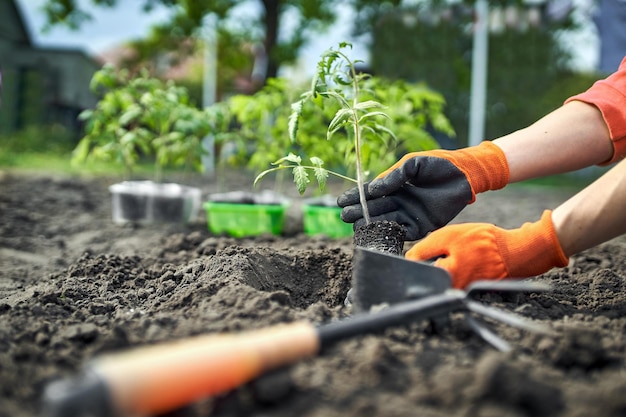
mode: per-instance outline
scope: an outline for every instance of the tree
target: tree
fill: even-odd
[[[325,28],[334,21],[333,0],[249,0],[248,4],[260,6],[262,12],[257,20],[246,26],[246,37],[262,45],[267,58],[261,83],[264,84],[266,79],[275,77],[281,65],[294,62],[300,49],[305,45],[312,34]],[[172,11],[171,19],[153,31],[153,39],[149,42],[163,46],[172,45],[172,39],[192,36],[202,27],[205,17],[212,14],[218,18],[218,30],[228,30],[226,23],[236,7],[241,5],[242,1],[234,0],[143,0],[143,7],[146,13],[159,6],[166,7]],[[46,0],[44,7],[48,25],[65,25],[76,30],[91,19],[88,7],[79,5],[78,0]],[[90,0],[93,6],[114,8],[121,0]],[[294,23],[292,33],[285,33],[284,23],[287,18],[296,20],[289,23]]]
[[[362,33],[371,33],[370,68],[377,76],[414,81],[423,81],[444,95],[447,105],[447,113],[460,140],[448,146],[466,145],[470,109],[472,41],[475,1],[451,2],[440,0],[425,0],[418,2],[404,0],[391,0],[383,2],[375,0],[352,0],[356,12],[355,27]],[[485,137],[492,139],[528,125],[560,104],[568,96],[547,94],[572,72],[568,68],[569,56],[556,35],[575,27],[569,12],[561,16],[556,15],[550,7],[550,1],[530,2],[519,0],[494,0],[489,2],[490,11],[487,106]]]

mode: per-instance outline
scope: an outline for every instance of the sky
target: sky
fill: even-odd
[[[46,0],[18,0],[27,21],[33,41],[40,46],[80,48],[93,55],[101,53],[127,41],[146,35],[150,26],[166,19],[167,11],[160,8],[148,14],[141,10],[142,0],[129,0],[119,1],[115,9],[93,8],[94,20],[85,23],[79,32],[62,27],[55,27],[45,34],[40,31],[45,22],[41,8]],[[356,40],[350,36],[351,20],[349,8],[338,2],[338,22],[324,34],[315,36],[311,43],[303,50],[300,67],[311,68],[317,61],[321,53],[341,41],[353,42],[352,58],[368,61],[367,46],[364,41]],[[594,28],[585,24],[582,30],[566,39],[566,45],[570,45],[575,56],[575,68],[582,70],[592,70],[597,62],[597,41]],[[241,15],[258,12],[254,10],[254,2],[242,1]],[[582,5],[591,0],[574,0],[576,4]],[[297,74],[302,71],[299,67],[290,71]],[[79,3],[90,5],[89,0],[79,0]]]
[[[119,6],[114,9],[98,8],[93,8],[94,20],[85,23],[79,32],[58,26],[54,27],[47,33],[42,33],[41,29],[45,23],[45,17],[41,11],[42,6],[46,0],[17,0],[20,6],[28,25],[34,42],[40,46],[65,47],[75,47],[83,49],[92,54],[100,53],[125,41],[145,35],[150,26],[165,19],[166,15],[163,10],[158,11],[148,14],[144,13],[141,9],[142,2],[135,0],[121,1]],[[86,3],[81,0],[80,3]]]
[[[45,23],[45,18],[40,9],[46,0],[17,0],[27,21],[33,41],[39,46],[58,47],[73,47],[82,49],[91,54],[96,55],[125,42],[142,36],[148,33],[150,26],[165,20],[168,12],[162,8],[146,14],[141,8],[143,1],[135,0],[121,0],[115,9],[97,8],[91,8],[94,19],[83,24],[79,32],[74,31],[60,26],[54,27],[47,33],[42,33],[41,29]],[[348,9],[345,5],[339,4],[337,8],[338,14],[338,20],[334,27],[322,35],[316,36],[302,52],[301,60],[305,66],[314,66],[321,54],[332,46],[336,46],[341,41],[349,41],[354,43],[353,58],[367,61],[367,48],[364,42],[358,42],[351,37],[349,32],[351,27]],[[240,17],[256,12],[254,6],[256,2],[244,2],[238,13]],[[89,0],[78,0],[83,4],[89,4]],[[296,69],[292,69],[293,73],[300,72]]]

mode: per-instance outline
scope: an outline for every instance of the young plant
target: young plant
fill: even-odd
[[[370,75],[358,72],[356,66],[360,61],[351,59],[344,50],[353,47],[349,43],[341,42],[338,49],[331,49],[323,53],[317,65],[317,71],[312,81],[310,90],[302,94],[300,99],[291,105],[292,114],[289,118],[289,136],[291,141],[295,142],[305,102],[312,101],[319,106],[323,106],[325,100],[331,100],[340,106],[327,126],[326,139],[330,140],[337,132],[344,131],[351,139],[352,145],[350,149],[355,155],[356,180],[325,168],[323,159],[314,156],[310,157],[311,165],[303,165],[301,157],[291,154],[274,162],[275,167],[264,171],[256,177],[255,184],[266,175],[275,171],[289,168],[293,170],[294,180],[300,193],[304,193],[310,180],[307,170],[312,170],[320,187],[324,188],[328,175],[331,174],[357,183],[366,223],[370,223],[370,218],[365,201],[364,185],[365,181],[362,150],[365,132],[377,138],[388,136],[395,138],[393,132],[381,123],[380,118],[390,118],[383,110],[384,106],[374,99],[362,100],[361,85]]]
[[[444,96],[421,83],[407,82],[403,80],[390,80],[361,73],[357,69],[358,60],[352,61],[345,51],[351,48],[350,43],[340,43],[338,50],[331,49],[322,55],[309,89],[289,106],[285,105],[283,110],[272,110],[281,114],[276,120],[275,127],[281,126],[273,135],[282,134],[272,145],[280,147],[286,142],[283,138],[289,138],[290,153],[272,163],[273,167],[262,172],[255,178],[255,185],[269,173],[285,169],[291,169],[298,190],[302,195],[310,182],[309,172],[313,174],[322,192],[328,176],[332,175],[357,184],[367,223],[371,220],[364,199],[364,179],[371,172],[381,172],[396,162],[400,153],[432,149],[440,146],[432,135],[439,132],[451,139],[456,134],[444,112],[445,102]],[[287,126],[282,128],[286,114]],[[325,130],[325,134],[320,135],[321,128]],[[290,90],[283,99],[290,96]]]

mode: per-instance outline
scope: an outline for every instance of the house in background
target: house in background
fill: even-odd
[[[34,45],[21,11],[15,0],[0,0],[0,133],[15,132],[32,125],[61,124],[77,132],[81,129],[77,116],[84,109],[94,107],[97,101],[96,96],[89,90],[89,83],[94,73],[101,67],[101,63],[81,50],[60,48],[42,48]]]

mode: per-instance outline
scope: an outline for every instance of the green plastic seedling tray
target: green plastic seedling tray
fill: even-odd
[[[207,201],[203,204],[207,217],[208,228],[214,234],[220,235],[224,233],[234,237],[239,237],[254,236],[266,234],[280,235],[283,230],[288,204],[247,204],[216,202]]]
[[[340,217],[341,212],[341,208],[316,205],[303,204],[303,226],[305,234],[310,236],[321,235],[325,235],[332,238],[338,238],[353,236],[353,229],[352,224],[343,222]]]

